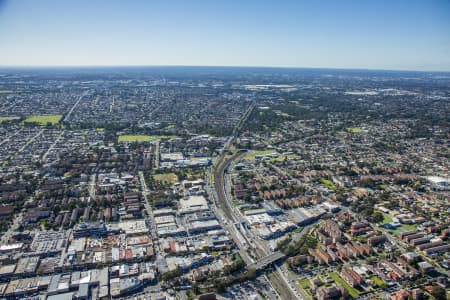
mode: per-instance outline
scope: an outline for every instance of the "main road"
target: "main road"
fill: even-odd
[[[150,204],[148,197],[150,193],[145,181],[144,174],[141,170],[138,174],[139,176],[140,184],[146,212],[146,216],[149,228],[149,232],[151,235],[154,244],[154,248],[156,252],[156,257],[159,258],[164,257],[164,252],[161,248],[161,246],[158,241],[158,237],[154,220],[153,214],[153,210]],[[155,293],[155,294],[159,292],[161,288],[161,282],[158,280],[157,284],[146,288],[146,291],[151,293]]]

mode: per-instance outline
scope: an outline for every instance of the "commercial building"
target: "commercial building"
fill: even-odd
[[[209,209],[207,202],[207,201],[204,196],[198,195],[194,195],[196,196],[189,196],[184,198],[179,201],[179,208],[178,213],[181,215],[189,213],[205,211]]]

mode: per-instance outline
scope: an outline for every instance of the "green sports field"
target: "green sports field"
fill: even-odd
[[[177,182],[178,182],[178,178],[176,174],[172,173],[165,173],[163,174],[157,174],[153,175],[153,177],[156,181],[165,182],[163,183],[173,184]]]
[[[350,127],[352,128],[347,128],[347,131],[353,133],[360,133],[364,132],[364,130],[360,128],[354,127]]]
[[[118,138],[118,142],[146,142],[155,141],[161,139],[165,139],[176,138],[176,136],[169,136],[161,135],[163,136],[149,135],[120,135]]]
[[[15,117],[0,117],[0,123],[7,121],[10,121],[18,118]]]
[[[36,116],[33,116],[24,120],[25,123],[37,123],[44,126],[50,123],[53,125],[54,125],[58,124],[62,117],[62,115],[40,115]]]

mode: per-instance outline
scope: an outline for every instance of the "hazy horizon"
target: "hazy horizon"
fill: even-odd
[[[413,69],[409,70],[405,69],[387,69],[365,68],[353,68],[331,67],[312,67],[290,66],[237,66],[229,65],[231,66],[209,65],[32,65],[28,66],[24,65],[0,65],[0,70],[53,70],[78,70],[76,69],[85,70],[93,69],[91,70],[114,69],[114,68],[121,69],[137,69],[141,68],[143,69],[147,68],[151,69],[162,68],[188,68],[199,69],[203,68],[208,69],[220,68],[227,69],[253,69],[257,70],[261,69],[287,70],[296,70],[327,71],[346,72],[346,71],[353,72],[381,72],[394,73],[398,72],[413,73],[435,73],[450,74],[450,70],[419,70]]]

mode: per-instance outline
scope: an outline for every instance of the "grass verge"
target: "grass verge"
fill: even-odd
[[[351,286],[335,272],[332,272],[328,274],[334,279],[335,282],[341,285],[348,291],[350,296],[353,298],[357,298],[361,293],[361,292]]]

